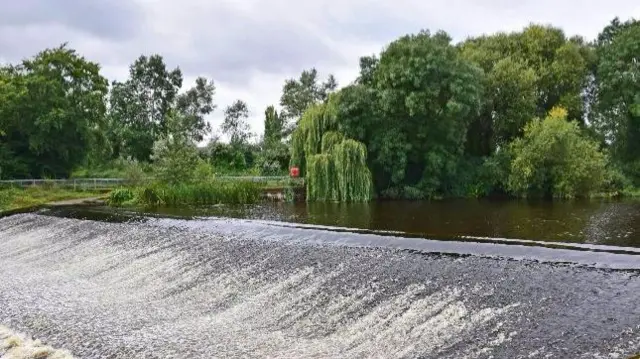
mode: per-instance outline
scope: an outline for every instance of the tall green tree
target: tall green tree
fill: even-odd
[[[214,111],[213,97],[215,93],[214,82],[198,76],[194,87],[181,94],[179,92],[183,83],[182,73],[179,67],[169,71],[161,55],[146,56],[142,55],[130,66],[128,79],[124,82],[114,82],[111,89],[109,119],[110,123],[109,134],[113,148],[114,156],[132,157],[145,162],[150,159],[154,142],[177,130],[195,142],[201,141],[211,128],[205,117]]]
[[[381,54],[378,61],[371,58],[362,61],[361,78],[358,84],[346,87],[337,94],[336,115],[339,129],[346,137],[355,139],[364,143],[369,152],[368,159],[378,191],[393,190],[413,185],[429,196],[448,191],[448,178],[454,176],[458,161],[463,151],[468,123],[479,112],[482,89],[482,71],[461,57],[446,33],[432,34],[424,30],[418,34],[405,36],[391,43]]]
[[[636,180],[640,180],[640,21],[632,20],[622,23],[615,18],[612,23],[599,35],[598,48],[599,61],[596,73],[596,89],[597,97],[593,115],[591,119],[594,126],[605,141],[612,146],[613,154],[618,162],[624,163],[628,171]]]
[[[175,108],[179,115],[180,120],[177,127],[170,131],[182,133],[194,142],[198,142],[202,141],[205,135],[211,132],[211,124],[204,118],[213,112],[216,107],[213,102],[213,97],[215,93],[215,87],[214,82],[203,77],[198,77],[195,82],[195,86],[185,92],[185,93],[178,95]]]
[[[265,111],[264,130],[264,134],[263,139],[265,148],[273,147],[277,145],[282,142],[284,130],[284,122],[282,116],[279,115],[273,106],[269,106]]]
[[[224,121],[221,127],[222,132],[229,136],[230,142],[232,146],[239,147],[243,146],[247,144],[252,135],[248,124],[249,110],[246,102],[240,100],[236,100],[224,110]]]
[[[534,117],[542,117],[555,106],[562,106],[568,110],[569,119],[582,122],[586,112],[584,94],[589,81],[589,73],[595,62],[595,57],[591,48],[579,37],[567,38],[561,29],[549,26],[531,25],[520,32],[504,33],[468,39],[459,46],[463,57],[477,64],[484,70],[486,77],[484,82],[485,92],[481,114],[471,123],[468,134],[467,153],[476,156],[489,156],[499,147],[522,135],[525,124]]]
[[[179,68],[168,70],[161,55],[146,56],[142,55],[129,67],[129,79],[124,82],[113,82],[110,97],[110,118],[112,130],[112,141],[114,145],[116,156],[129,156],[142,161],[148,161],[152,152],[153,143],[168,131],[168,118],[182,84],[182,74]]]
[[[96,145],[96,135],[103,128],[105,112],[105,97],[108,87],[108,82],[100,73],[100,65],[87,60],[65,45],[45,50],[15,66],[9,66],[0,70],[0,123],[5,133],[2,139],[4,158],[0,158],[5,177],[37,177],[46,176],[61,177],[69,175],[73,167],[83,162],[92,146]]]
[[[326,81],[320,83],[318,77],[317,69],[313,68],[312,69],[303,71],[298,79],[289,79],[285,81],[280,102],[282,109],[280,116],[286,121],[286,134],[289,134],[295,127],[305,111],[313,104],[325,102],[328,98],[329,94],[335,91],[338,85],[334,75],[329,75]]]
[[[283,142],[283,136],[285,131],[284,124],[284,119],[278,113],[273,106],[269,106],[265,111],[264,128],[264,132],[261,149],[262,151],[259,161],[260,170],[263,175],[275,175],[283,171],[287,167],[290,158],[288,148]]]

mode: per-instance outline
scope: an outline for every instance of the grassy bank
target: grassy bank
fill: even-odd
[[[205,183],[187,184],[157,184],[134,187],[122,187],[114,190],[109,194],[108,203],[113,206],[168,206],[193,205],[238,204],[248,204],[255,203],[260,200],[263,186],[252,182],[225,182],[214,181]]]
[[[79,191],[66,188],[50,187],[29,187],[27,188],[0,188],[0,211],[20,209],[44,204],[57,201],[95,197],[102,194],[95,191]]]

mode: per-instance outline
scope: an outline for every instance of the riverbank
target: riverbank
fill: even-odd
[[[64,188],[52,187],[30,187],[26,188],[8,188],[0,189],[0,214],[12,211],[17,211],[62,201],[68,201],[73,200],[74,202],[69,204],[77,204],[78,200],[83,201],[89,199],[96,199],[105,196],[103,192],[92,190],[76,190]]]
[[[72,359],[74,358],[68,351],[64,350],[56,349],[50,346],[44,344],[39,340],[35,340],[11,330],[10,329],[0,325],[0,358],[5,359],[25,359],[29,358],[48,359]]]

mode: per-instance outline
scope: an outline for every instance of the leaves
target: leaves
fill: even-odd
[[[336,90],[338,85],[334,76],[330,75],[324,83],[318,83],[318,76],[316,68],[303,71],[298,79],[287,79],[283,88],[283,92],[280,101],[282,108],[281,117],[288,125],[285,135],[291,133],[304,113],[311,105],[324,102],[328,100],[329,94]]]
[[[513,157],[508,183],[509,190],[518,195],[525,196],[550,196],[563,198],[589,195],[603,185],[605,177],[606,158],[599,150],[597,143],[585,137],[576,122],[567,122],[568,110],[561,108],[554,108],[544,120],[535,120],[526,126],[524,137],[515,140],[510,146],[510,150]]]
[[[0,70],[0,126],[4,131],[2,151],[0,165],[5,173],[12,177],[68,176],[75,166],[83,162],[90,148],[96,145],[99,132],[104,126],[105,105],[104,100],[107,90],[107,80],[100,75],[100,68],[98,64],[88,61],[74,51],[63,45],[56,48],[45,50],[15,66],[8,66]],[[11,154],[20,155],[12,159]]]
[[[221,127],[222,131],[230,137],[231,144],[235,146],[240,146],[246,144],[251,136],[249,130],[249,126],[247,121],[249,114],[248,105],[243,101],[237,100],[224,110],[224,121]]]

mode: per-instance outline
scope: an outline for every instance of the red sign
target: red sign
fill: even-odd
[[[291,167],[290,170],[290,176],[293,177],[299,177],[300,173],[299,172],[299,168],[297,167]]]

